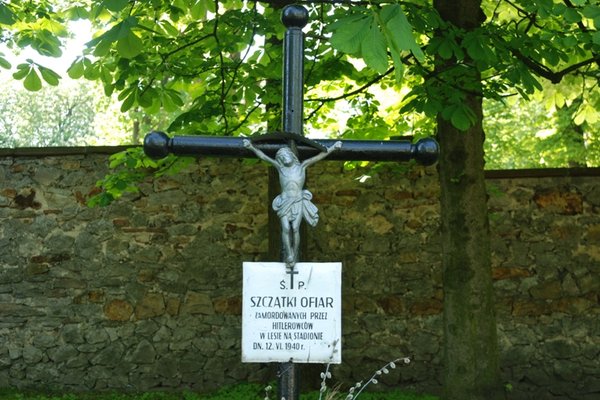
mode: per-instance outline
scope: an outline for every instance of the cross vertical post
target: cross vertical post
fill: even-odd
[[[299,135],[303,135],[303,97],[304,39],[302,30],[308,21],[308,12],[303,6],[291,5],[283,8],[281,19],[286,28],[283,46],[283,127],[283,131]],[[291,361],[280,363],[278,374],[278,399],[295,400],[299,399],[299,371],[296,364]],[[290,140],[289,146],[297,156],[298,151],[294,140]],[[288,272],[292,283],[295,270],[295,266],[291,265]],[[286,251],[282,251],[282,256]]]
[[[305,8],[301,6],[287,6],[282,13],[282,21],[287,29],[284,37],[283,60],[283,131],[303,135],[303,73],[304,61],[303,57],[304,45],[304,36],[302,29],[306,24],[308,20],[308,14]]]

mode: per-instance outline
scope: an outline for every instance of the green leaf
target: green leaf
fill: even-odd
[[[136,98],[136,92],[135,90],[130,93],[128,97],[126,97],[122,104],[120,108],[121,112],[125,112],[132,108],[135,102]]]
[[[101,73],[100,69],[101,65],[98,61],[93,64],[90,64],[88,68],[87,66],[84,71],[84,77],[89,80],[95,80],[99,78],[100,78]],[[85,62],[84,65],[86,64]]]
[[[32,38],[31,45],[32,48],[42,55],[54,57],[59,57],[62,55],[61,44],[60,40],[51,31],[44,29],[35,32],[35,36]]]
[[[96,46],[93,52],[94,55],[98,57],[103,57],[105,56],[109,53],[112,43],[113,42],[106,40],[102,41],[100,41]]]
[[[583,8],[582,13],[586,18],[593,19],[600,17],[600,6],[596,5],[588,5]]]
[[[0,24],[9,25],[13,25],[17,20],[15,15],[11,9],[10,9],[5,5],[1,3],[0,4]]]
[[[70,20],[78,20],[87,19],[89,18],[89,14],[88,10],[84,7],[80,6],[76,6],[69,9],[65,12],[66,17]]]
[[[131,29],[137,25],[137,18],[133,17],[128,17],[122,21],[110,28],[110,29],[99,36],[93,39],[86,44],[88,47],[99,46],[105,43],[109,44],[120,39],[127,37],[131,33]]]
[[[143,48],[143,43],[141,39],[136,35],[130,31],[128,35],[118,40],[116,48],[119,54],[124,58],[130,59],[135,57],[142,52]]]
[[[157,23],[163,30],[166,34],[173,37],[177,37],[180,33],[175,26],[173,26],[169,21],[163,20],[161,20],[157,22]]]
[[[445,37],[441,39],[438,49],[438,54],[444,59],[450,59],[453,55],[454,54],[453,49],[453,44],[451,40]]]
[[[125,8],[128,4],[128,0],[103,0],[103,5],[109,10],[114,12],[118,12]]]
[[[74,79],[78,79],[82,77],[84,73],[85,70],[84,65],[84,58],[79,58],[79,59],[73,62],[71,66],[67,69],[67,73],[70,78]]]
[[[419,45],[418,45],[412,32],[412,27],[402,9],[400,5],[396,4],[392,4],[383,7],[380,14],[389,32],[391,32],[391,37],[394,46],[401,50],[411,51],[418,60],[423,61],[425,56]]]
[[[136,90],[136,86],[129,86],[128,88],[123,90],[118,94],[117,99],[120,101],[122,101],[132,93]]]
[[[104,191],[100,193],[89,198],[87,202],[88,207],[92,208],[97,207],[104,207],[110,205],[115,199],[115,197],[111,194],[107,192]]]
[[[181,107],[184,105],[184,101],[181,99],[180,95],[177,91],[171,90],[166,91],[166,93],[168,96],[176,106]]]
[[[369,32],[370,27],[373,22],[372,16],[368,16],[361,14],[354,14],[336,21],[336,23],[332,24],[329,29],[334,31],[330,41],[332,46],[336,49],[347,54],[359,54],[361,50],[362,42],[364,38]]]
[[[11,67],[11,65],[9,61],[4,58],[5,57],[0,56],[0,67],[4,68],[5,69],[10,69]]]
[[[362,56],[367,66],[382,74],[386,72],[388,68],[387,48],[384,35],[382,34],[374,19],[362,41],[361,46],[361,50]]]
[[[578,110],[574,117],[573,121],[576,125],[580,125],[586,122],[590,124],[595,124],[598,120],[598,113],[596,109],[592,106],[588,104],[583,104]]]
[[[147,89],[138,97],[138,102],[142,107],[147,108],[151,107],[152,106],[155,99],[159,97],[157,90],[151,87]]]
[[[485,63],[493,63],[495,60],[495,55],[493,51],[488,47],[488,42],[486,36],[481,33],[481,31],[475,31],[466,34],[462,41],[462,45],[466,50],[467,53],[470,58],[476,61],[481,61]]]
[[[451,115],[450,121],[455,128],[465,131],[470,128],[473,122],[469,113],[469,109],[463,106],[457,106]]]
[[[23,82],[24,87],[28,90],[31,91],[37,91],[41,90],[42,86],[42,82],[35,69],[31,68],[29,72],[25,78]]]
[[[569,35],[571,36],[566,36],[562,38],[562,45],[567,48],[573,47],[577,45],[578,43],[577,37]]]
[[[572,23],[576,23],[581,21],[581,15],[575,9],[571,8],[567,8],[564,13],[563,16],[567,22]]]
[[[50,85],[53,86],[57,86],[59,83],[60,77],[57,73],[50,69],[42,66],[38,66],[38,67],[43,79]]]
[[[17,65],[17,71],[13,74],[13,78],[17,80],[20,80],[26,77],[29,72],[31,68],[31,65],[26,63],[22,63],[22,64]]]
[[[208,6],[214,2],[212,2],[204,0],[196,0],[195,2],[190,9],[190,14],[194,20],[201,20],[205,18],[208,10]]]

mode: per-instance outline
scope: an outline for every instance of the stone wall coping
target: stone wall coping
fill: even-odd
[[[535,178],[562,177],[591,177],[600,176],[600,167],[590,167],[588,168],[551,168],[529,169],[501,170],[486,170],[485,175],[486,179],[504,179],[527,178]]]
[[[139,145],[122,145],[120,146],[93,146],[65,147],[54,146],[50,147],[31,147],[9,148],[0,148],[0,157],[37,157],[39,158],[55,156],[72,156],[94,154],[114,154],[129,149],[129,148],[140,147]]]

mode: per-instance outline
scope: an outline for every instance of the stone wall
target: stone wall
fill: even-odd
[[[45,388],[79,391],[115,389],[130,390],[181,388],[207,390],[242,381],[266,382],[275,378],[274,365],[240,363],[241,262],[267,259],[267,167],[234,160],[200,160],[184,174],[143,183],[141,192],[106,208],[89,209],[84,202],[106,171],[106,155],[91,152],[47,156],[3,154],[0,164],[0,387]],[[311,169],[309,187],[322,216],[317,228],[308,230],[308,260],[343,261],[343,364],[333,368],[334,380],[352,383],[365,377],[394,357],[411,356],[413,362],[386,377],[386,385],[435,392],[440,388],[442,312],[443,293],[439,234],[439,192],[435,168],[381,169],[370,178],[360,176],[366,171],[347,171],[338,162],[324,162]],[[600,394],[600,303],[600,187],[597,177],[571,177],[567,175],[548,178],[489,178],[494,271],[503,379],[513,387],[509,399],[550,398],[593,399]],[[307,368],[303,378],[310,384],[318,381],[318,367]]]

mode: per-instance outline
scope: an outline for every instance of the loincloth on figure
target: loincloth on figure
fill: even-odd
[[[317,225],[319,217],[317,207],[311,202],[312,194],[307,190],[302,190],[298,196],[292,196],[281,194],[274,199],[272,205],[273,209],[277,214],[280,219],[285,217],[288,221],[292,222],[299,218],[303,218],[313,227]]]

